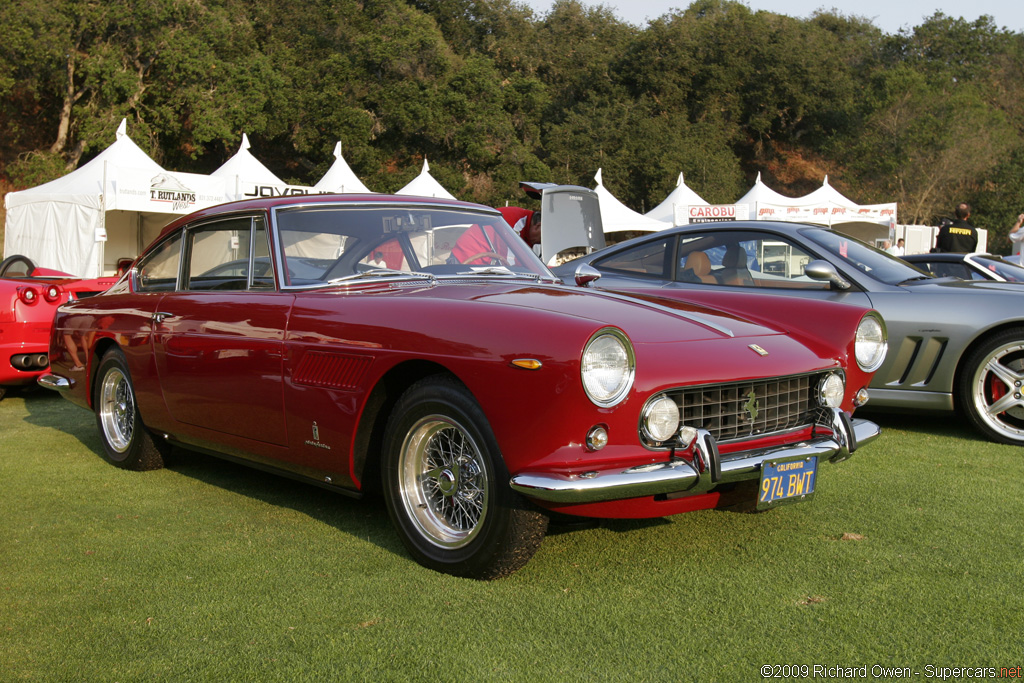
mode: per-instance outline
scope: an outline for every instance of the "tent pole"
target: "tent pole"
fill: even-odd
[[[106,202],[108,183],[108,161],[104,161],[103,172],[103,186],[101,194],[100,228],[105,237],[106,229],[105,221],[106,217]],[[97,277],[102,277],[104,273],[105,247],[105,241],[101,241],[97,240],[98,268]],[[98,235],[94,235],[95,240]]]

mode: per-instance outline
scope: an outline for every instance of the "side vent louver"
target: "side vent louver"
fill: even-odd
[[[343,390],[354,390],[360,386],[364,375],[371,362],[372,357],[316,351],[309,351],[304,354],[293,376],[293,381],[297,384]]]

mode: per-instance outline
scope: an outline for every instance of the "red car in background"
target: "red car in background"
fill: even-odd
[[[116,282],[116,277],[83,280],[63,272],[37,267],[27,256],[13,255],[0,262],[0,400],[11,386],[35,385],[35,380],[49,368],[48,354],[51,326],[58,306],[70,300],[84,298],[100,293]]]
[[[541,544],[550,515],[607,518],[649,518],[718,507],[761,509],[806,500],[814,490],[819,464],[840,462],[880,433],[876,424],[850,416],[868,398],[865,389],[886,352],[884,322],[871,308],[741,295],[722,299],[719,305],[597,291],[561,284],[493,209],[452,200],[376,195],[317,195],[236,202],[206,209],[171,223],[115,285],[101,295],[60,306],[50,342],[51,371],[38,381],[95,413],[105,460],[128,470],[158,469],[172,444],[216,454],[356,497],[381,490],[395,529],[412,556],[426,567],[466,577],[495,578],[523,566]]]

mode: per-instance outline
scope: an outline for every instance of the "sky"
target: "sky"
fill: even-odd
[[[807,18],[817,9],[836,10],[841,14],[867,18],[886,33],[896,33],[902,28],[913,28],[938,11],[952,17],[973,21],[983,14],[993,17],[995,26],[1017,32],[1024,32],[1024,3],[1020,0],[859,0],[855,2],[832,0],[743,0],[752,10],[765,10],[798,18]],[[645,26],[648,19],[654,19],[675,9],[683,10],[690,5],[689,0],[606,0],[602,1],[582,0],[583,4],[594,6],[602,4],[613,9],[620,19],[641,27]],[[553,0],[521,0],[542,15],[550,9]]]

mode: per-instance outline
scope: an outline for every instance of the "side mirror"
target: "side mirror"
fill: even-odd
[[[823,260],[815,260],[810,262],[805,266],[804,271],[805,275],[814,280],[829,282],[836,288],[842,290],[846,290],[851,288],[851,283],[844,279],[830,262]]]
[[[574,274],[575,282],[577,286],[584,287],[600,278],[602,273],[589,264],[584,263],[577,267]]]

